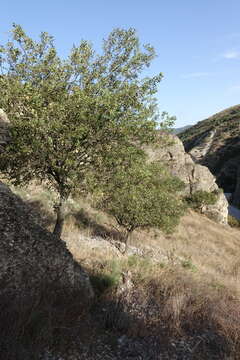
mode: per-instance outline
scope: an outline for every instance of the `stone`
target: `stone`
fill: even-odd
[[[41,290],[42,286],[51,288],[51,285],[56,285],[60,288],[79,291],[84,294],[84,298],[89,299],[93,298],[93,290],[88,275],[80,265],[75,262],[71,254],[67,249],[63,241],[44,229],[36,223],[34,218],[31,213],[31,209],[17,196],[13,194],[7,186],[0,182],[0,286],[0,294],[11,294],[16,298],[24,296],[30,296]]]
[[[204,211],[203,213],[218,223],[226,225],[228,224],[228,211],[229,213],[228,206],[228,202],[223,192],[221,192],[218,194],[218,198],[215,204],[206,206]]]
[[[161,146],[161,142],[163,135],[159,133],[159,146],[155,145],[154,147],[150,145],[145,148],[150,161],[155,161],[159,160],[164,162],[172,175],[176,176],[182,180],[185,184],[185,188],[183,192],[186,195],[190,195],[200,190],[210,192],[215,191],[213,190],[219,191],[219,189],[214,176],[207,167],[195,163],[190,155],[186,153],[182,141],[176,136],[172,135],[168,135],[168,139],[165,146]],[[223,193],[220,192],[216,204],[206,207],[203,212],[221,224],[227,224],[228,203]]]

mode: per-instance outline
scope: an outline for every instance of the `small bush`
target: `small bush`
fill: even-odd
[[[197,267],[194,265],[190,259],[185,259],[187,260],[183,260],[181,263],[181,264],[183,268],[191,270],[192,272],[196,272],[197,271]]]
[[[202,207],[206,205],[212,205],[216,203],[218,196],[218,192],[214,191],[215,192],[210,192],[199,190],[201,191],[197,191],[193,194],[185,199],[189,207],[190,207],[196,210],[201,210]]]
[[[228,223],[231,227],[240,228],[240,220],[239,220],[234,217],[230,215],[228,217]]]
[[[98,275],[94,275],[90,276],[90,280],[92,285],[93,285],[93,288],[100,293],[103,293],[104,291],[117,285],[119,281],[119,277],[115,274],[96,274]]]
[[[105,263],[104,267],[104,271],[100,271],[100,269],[99,269],[89,277],[95,291],[101,294],[105,292],[106,290],[114,287],[117,286],[120,280],[121,276],[122,269],[120,263],[114,260]]]

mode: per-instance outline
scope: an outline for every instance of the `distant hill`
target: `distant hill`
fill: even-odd
[[[172,132],[173,134],[177,135],[183,132],[192,126],[193,125],[189,125],[182,127],[173,129]]]
[[[238,201],[240,206],[240,122],[240,104],[226,109],[204,120],[199,122],[195,125],[181,133],[178,137],[183,141],[186,151],[191,154],[195,161],[208,167],[217,178],[218,185],[223,188],[225,192],[235,193],[235,205]]]

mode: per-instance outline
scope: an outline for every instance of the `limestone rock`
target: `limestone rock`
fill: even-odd
[[[164,162],[172,174],[180,178],[186,185],[184,192],[186,195],[190,195],[197,191],[201,190],[211,192],[219,189],[215,178],[207,167],[195,163],[189,154],[185,152],[183,144],[179,138],[170,134],[166,146],[149,146],[145,149],[149,157],[150,161],[160,160]],[[207,207],[204,212],[209,216],[213,218],[220,223],[227,224],[228,203],[224,195],[221,193],[216,204]],[[161,144],[161,135],[159,135],[159,144]]]
[[[71,254],[66,248],[64,242],[36,224],[29,208],[21,199],[12,193],[8,187],[0,183],[0,294],[11,294],[15,297],[29,296],[43,286],[47,286],[53,284],[63,288],[67,288],[76,291],[80,290],[83,295],[88,299],[93,297],[93,291],[88,276],[79,264],[74,261]]]

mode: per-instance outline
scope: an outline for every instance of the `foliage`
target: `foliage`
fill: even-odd
[[[204,206],[207,205],[212,205],[216,203],[218,197],[218,193],[214,191],[215,192],[209,192],[201,190],[199,191],[197,191],[190,196],[188,197],[186,197],[186,201],[189,206],[194,209],[199,210]]]
[[[110,261],[105,261],[103,268],[101,272],[95,271],[90,277],[91,285],[92,283],[94,290],[98,292],[97,293],[101,294],[106,290],[116,287],[119,283],[121,278],[122,267],[120,263],[114,259]]]
[[[188,269],[193,272],[196,272],[197,271],[197,267],[192,263],[191,259],[186,259],[182,261],[181,264],[183,268]]]
[[[110,182],[106,182],[102,185],[101,190],[98,194],[97,206],[107,212],[115,218],[118,224],[124,228],[126,232],[126,243],[130,233],[131,233],[137,228],[157,227],[167,232],[171,232],[178,223],[180,217],[184,211],[184,206],[177,192],[182,190],[184,186],[182,182],[178,178],[171,176],[158,162],[146,163],[143,158],[141,161],[127,164],[130,166],[119,167],[112,176]]]
[[[115,28],[103,43],[102,54],[96,54],[91,44],[82,40],[79,46],[74,46],[66,59],[60,58],[57,53],[53,38],[45,32],[41,33],[39,42],[30,38],[19,25],[13,25],[12,40],[0,47],[0,106],[8,115],[11,121],[11,136],[12,140],[0,161],[2,170],[17,184],[27,182],[34,178],[40,179],[58,192],[60,199],[58,210],[71,193],[78,188],[83,190],[85,185],[85,176],[89,169],[99,170],[109,155],[112,165],[119,154],[119,147],[127,150],[130,143],[140,148],[141,144],[153,140],[158,116],[155,97],[157,87],[162,78],[162,73],[152,77],[141,77],[142,73],[150,64],[155,55],[153,47],[148,44],[142,47],[134,29],[124,30]],[[173,119],[163,113],[162,126],[172,124]]]
[[[234,217],[230,215],[228,217],[228,224],[232,227],[240,228],[240,220],[239,220]]]
[[[100,294],[104,292],[104,291],[117,285],[119,281],[119,276],[118,276],[115,274],[99,274],[95,275],[92,275],[90,278],[91,283],[95,291],[99,292]]]

